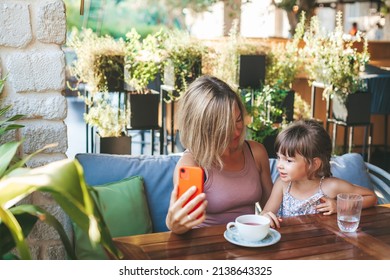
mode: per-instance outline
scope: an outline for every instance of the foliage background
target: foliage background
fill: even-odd
[[[105,0],[92,0],[90,18],[87,24],[82,22],[86,19],[86,10],[84,16],[80,16],[80,0],[64,0],[67,8],[67,30],[74,28],[80,29],[83,27],[97,31],[98,24],[94,18],[97,14],[103,2],[106,2],[103,11],[104,12],[100,35],[107,34],[115,38],[121,37],[124,39],[127,32],[134,27],[143,39],[149,34],[154,33],[161,29],[175,29],[186,30],[185,19],[185,12],[187,8],[197,12],[206,11],[210,6],[219,1],[215,0]],[[86,3],[90,0],[85,0]],[[228,2],[232,0],[225,0]]]

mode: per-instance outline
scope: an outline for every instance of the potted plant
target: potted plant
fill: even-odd
[[[67,45],[74,49],[77,57],[70,69],[72,75],[76,77],[80,83],[86,83],[92,95],[98,92],[102,92],[123,91],[124,71],[125,42],[121,39],[116,40],[108,35],[100,37],[90,29],[84,29],[80,32],[74,30],[69,37]]]
[[[153,34],[150,34],[141,41],[141,36],[134,28],[126,34],[125,49],[125,81],[130,90],[135,91],[138,93],[148,93],[151,89],[155,90],[159,90],[159,88],[151,85],[155,79],[161,79],[160,75],[161,75],[163,68],[163,61],[166,56],[166,51],[164,45],[167,35],[161,30]]]
[[[26,197],[35,191],[49,192],[66,213],[83,231],[87,232],[90,240],[93,244],[100,243],[115,258],[119,258],[123,255],[113,245],[111,236],[94,199],[90,195],[91,190],[84,181],[82,168],[76,160],[64,160],[52,163],[42,167],[31,169],[25,167],[26,162],[34,156],[39,151],[21,159],[16,156],[18,149],[23,141],[10,141],[0,145],[0,259],[31,259],[31,253],[26,238],[38,220],[43,222],[56,229],[62,241],[69,258],[75,259],[74,249],[61,223],[50,213],[38,206],[21,202]],[[24,127],[13,122],[20,119],[23,115],[16,115],[1,121],[0,126],[0,138],[8,131]],[[11,106],[0,108],[0,117],[4,116]],[[0,95],[5,80],[0,77]],[[16,247],[18,256],[10,252]]]
[[[235,20],[227,38],[220,41],[208,42],[208,50],[203,60],[205,61],[204,69],[206,73],[216,76],[228,83],[234,90],[243,89],[259,89],[264,83],[264,60],[265,56],[269,51],[269,47],[268,45],[256,43],[256,44],[240,36],[239,34],[237,21]],[[256,68],[256,74],[249,78],[247,75],[251,75],[246,70]],[[262,85],[259,87],[259,83]]]
[[[122,102],[115,104],[117,100],[113,96],[106,92],[104,92],[95,94],[95,98],[91,101],[93,104],[87,103],[88,108],[86,113],[84,113],[84,120],[91,126],[95,127],[98,131],[95,135],[95,151],[99,153],[120,154],[131,154],[131,136],[127,135],[127,129],[130,119],[130,114],[129,105]]]
[[[188,33],[177,31],[169,32],[165,42],[165,46],[167,53],[167,59],[164,66],[164,74],[163,81],[165,85],[173,86],[177,96],[169,96],[170,99],[177,100],[186,90],[189,84],[202,74],[202,58],[206,51],[206,47],[196,39],[191,37]]]
[[[282,123],[276,123],[273,119],[282,115],[283,111],[276,106],[275,105],[276,101],[275,96],[283,97],[282,91],[277,93],[274,87],[267,85],[260,90],[255,90],[251,92],[247,92],[243,97],[243,100],[246,105],[246,108],[251,118],[250,122],[247,124],[248,130],[248,138],[264,144],[270,158],[275,158],[276,154],[274,150],[274,144],[276,137],[282,126]],[[283,93],[287,94],[287,90]]]
[[[96,146],[95,150],[104,153],[115,153],[126,154],[131,153],[131,137],[127,135],[127,127],[130,121],[130,114],[126,100],[123,96],[124,88],[125,43],[122,39],[116,40],[110,36],[99,37],[91,29],[86,29],[79,33],[75,31],[71,36],[68,45],[76,51],[77,59],[70,69],[71,73],[81,82],[87,84],[88,91],[84,96],[80,95],[86,105],[86,111],[83,116],[86,123],[96,129],[97,134],[90,137],[97,137],[95,142]],[[120,149],[122,146],[124,150]]]
[[[277,157],[274,148],[274,143],[277,135],[282,126],[294,119],[294,107],[295,93],[292,88],[292,84],[301,68],[302,64],[302,57],[300,53],[299,43],[303,36],[305,18],[303,14],[292,39],[284,44],[281,43],[273,45],[268,51],[266,56],[265,79],[265,83],[257,90],[248,91],[244,96],[247,109],[251,117],[251,121],[247,126],[249,129],[249,137],[254,140],[263,143],[270,157]]]
[[[323,96],[328,100],[332,101],[333,116],[339,120],[350,123],[368,123],[370,118],[369,109],[364,115],[360,110],[356,116],[350,115],[351,111],[347,111],[350,106],[347,104],[354,103],[367,104],[370,100],[370,95],[362,90],[362,83],[359,77],[359,72],[369,60],[368,43],[365,37],[359,31],[356,37],[345,36],[342,23],[342,12],[338,11],[336,18],[336,26],[334,30],[328,34],[324,34],[320,32],[318,19],[316,16],[312,17],[309,30],[304,37],[305,44],[304,53],[309,63],[306,63],[306,69],[309,75],[310,83],[314,81],[323,83],[324,87]],[[353,42],[363,40],[363,49],[360,53],[353,45]]]
[[[305,13],[302,12],[298,23],[294,32],[294,35],[292,40],[285,43],[274,44],[267,55],[267,62],[265,84],[273,87],[276,95],[283,95],[281,96],[274,96],[275,100],[274,101],[275,106],[282,109],[286,121],[291,122],[294,118],[294,108],[295,92],[292,87],[292,85],[298,74],[303,68],[303,61],[302,51],[299,46],[300,43],[303,38],[305,30]],[[274,117],[274,121],[281,122],[281,115],[276,120]]]
[[[161,79],[161,75],[164,65],[163,61],[166,54],[164,44],[167,34],[161,31],[149,35],[141,41],[141,37],[134,28],[126,35],[125,54],[125,82],[129,100],[130,108],[130,122],[129,127],[132,129],[149,129],[158,128],[158,108],[160,100],[159,90],[162,83]]]

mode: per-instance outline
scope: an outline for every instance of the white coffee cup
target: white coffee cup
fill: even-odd
[[[248,214],[250,215],[243,215],[236,218],[235,222],[229,222],[226,227],[229,232],[234,235],[238,234],[240,238],[246,241],[253,242],[259,241],[265,238],[269,232],[270,222],[269,218],[262,216],[258,215],[254,215]],[[234,231],[230,228],[235,227],[238,231]]]

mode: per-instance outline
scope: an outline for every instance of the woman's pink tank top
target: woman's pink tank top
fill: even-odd
[[[207,179],[204,186],[204,190],[208,204],[206,211],[206,219],[199,227],[221,224],[225,224],[233,220],[237,217],[244,214],[254,214],[255,203],[261,200],[262,190],[259,173],[248,143],[244,142],[243,148],[245,161],[244,168],[239,171],[220,171],[217,167],[206,171]]]

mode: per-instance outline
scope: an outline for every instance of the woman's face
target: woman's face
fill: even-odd
[[[244,127],[244,124],[243,117],[238,105],[236,103],[234,106],[234,115],[235,125],[235,129],[231,138],[230,144],[229,144],[228,148],[232,150],[233,148],[233,150],[238,148],[240,144],[241,135],[242,135]]]

